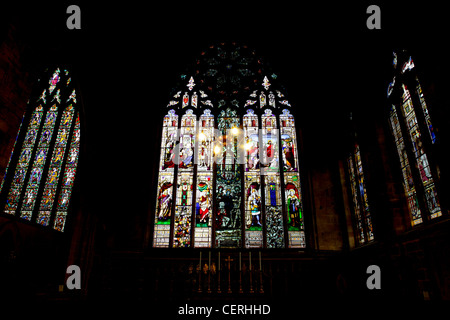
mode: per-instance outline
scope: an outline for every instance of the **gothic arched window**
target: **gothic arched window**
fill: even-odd
[[[44,226],[49,226],[58,231],[64,231],[71,196],[76,174],[80,147],[80,117],[76,91],[68,70],[58,68],[46,73],[40,81],[37,97],[32,97],[28,103],[28,109],[25,114],[0,188],[1,194],[0,204],[4,213],[37,223]]]
[[[412,58],[405,51],[394,54],[394,64],[395,75],[388,88],[388,97],[391,104],[389,120],[394,138],[402,172],[402,183],[412,226],[420,224],[426,220],[430,220],[442,216],[443,211],[440,204],[439,198],[437,174],[433,160],[430,155],[437,138],[435,134],[429,111],[417,76]]]
[[[160,163],[154,219],[153,247],[266,248],[306,248],[296,129],[294,118],[289,110],[290,106],[276,80],[276,74],[270,72],[264,75],[265,67],[249,48],[232,44],[222,44],[208,48],[196,62],[193,75],[182,74],[180,83],[167,106],[168,110],[163,120]]]

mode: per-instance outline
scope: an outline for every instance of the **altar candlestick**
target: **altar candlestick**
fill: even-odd
[[[261,251],[259,251],[259,269],[262,270],[261,255]]]
[[[241,271],[241,252],[239,252],[239,271]]]

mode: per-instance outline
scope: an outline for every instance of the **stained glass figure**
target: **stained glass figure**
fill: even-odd
[[[284,188],[283,192],[285,199],[285,209],[287,217],[288,243],[288,247],[293,248],[305,248],[306,244],[304,227],[303,206],[301,191],[301,186],[298,165],[297,142],[294,118],[287,109],[283,109],[280,118],[282,149]]]
[[[245,202],[245,248],[261,248],[263,245],[263,220],[262,209],[261,186],[259,173],[245,173],[245,192],[244,196]]]
[[[198,164],[197,169],[199,171],[205,171],[212,172],[213,156],[213,150],[212,150],[214,138],[214,117],[209,109],[205,109],[204,113],[200,117],[199,122],[198,147],[198,151],[197,155],[198,159],[197,164]]]
[[[278,144],[279,138],[279,131],[277,128],[277,118],[272,113],[271,109],[265,109],[264,113],[261,117],[261,141],[262,145],[261,152],[261,173],[264,178],[265,196],[266,201],[263,201],[265,216],[266,243],[268,248],[280,248],[285,247],[284,240],[283,215],[282,214],[280,188],[281,188],[279,167],[279,148]]]
[[[175,166],[175,152],[179,149],[178,142],[178,117],[172,108],[164,118],[163,123],[163,128],[161,149],[160,166],[160,170],[165,171],[173,171]]]
[[[163,120],[163,125],[161,146],[160,167],[160,171],[158,180],[155,216],[153,246],[156,247],[169,247],[171,226],[171,219],[173,211],[173,196],[174,172],[176,164],[179,160],[178,129],[178,114],[177,116],[174,109],[168,111]]]
[[[284,109],[280,117],[280,129],[282,149],[283,171],[287,172],[298,171],[297,164],[297,159],[296,138],[294,118],[287,109]]]
[[[261,117],[262,129],[261,168],[263,168],[262,174],[264,174],[271,171],[275,172],[279,172],[279,159],[278,152],[279,131],[277,128],[277,121],[276,117],[272,113],[271,109],[266,109]]]
[[[257,182],[259,177],[257,176],[254,177],[248,176],[248,179],[247,183],[250,183],[246,189],[247,191],[246,196],[247,200],[246,207],[246,224],[248,228],[255,227],[257,231],[262,229],[261,206],[261,202],[260,183]]]
[[[196,191],[195,218],[194,247],[211,247],[212,243],[213,201],[213,152],[214,130],[214,117],[209,109],[205,109],[199,119],[198,128],[197,176]]]
[[[70,130],[74,113],[74,109],[72,105],[69,105],[63,112],[59,127],[55,146],[50,163],[48,175],[44,186],[44,190],[37,219],[38,223],[45,226],[49,225],[50,211],[53,206],[60,173],[62,165],[62,160],[68,140],[68,133]],[[73,182],[75,175],[76,166],[71,168],[69,174],[70,178],[69,182],[64,184],[65,187],[72,187]],[[49,140],[47,136],[45,140]]]
[[[193,176],[192,172],[186,172],[180,171],[178,175],[177,182],[177,190],[175,211],[174,226],[174,238],[173,247],[189,247],[190,243],[192,208],[193,180]]]
[[[60,193],[56,207],[56,214],[53,229],[60,231],[64,230],[70,201],[72,192],[72,188],[75,177],[79,159],[80,141],[81,135],[79,114],[76,114],[75,122],[72,137],[70,143],[66,162],[65,162]],[[54,168],[58,166],[59,152],[63,153],[63,147],[66,143],[67,137],[62,140],[59,140],[55,161],[51,163],[53,176],[56,176]],[[67,112],[70,113],[70,105]],[[63,127],[61,131],[65,131]],[[64,137],[63,133],[60,137]],[[50,180],[50,182],[50,188],[52,185]]]
[[[284,224],[282,209],[281,190],[280,173],[269,173],[264,176],[265,194],[265,214],[266,236],[267,248],[285,248],[285,242],[284,237],[285,233],[283,224]]]
[[[212,218],[213,198],[212,194],[213,186],[212,174],[210,173],[203,172],[197,174],[197,182],[195,216],[195,223],[194,246],[197,247],[211,247],[212,235]]]
[[[411,222],[413,226],[419,224],[423,222],[421,212],[419,207],[417,204],[417,195],[414,181],[412,175],[410,166],[400,125],[397,112],[395,106],[392,106],[390,114],[390,121],[400,161],[402,171],[403,181],[403,186],[407,199],[408,206],[411,218]]]
[[[286,173],[284,176],[285,184],[285,188],[284,190],[286,207],[287,221],[289,241],[289,247],[300,247],[300,248],[305,246],[303,218],[303,211],[302,200],[300,190],[300,181],[298,173]]]
[[[245,151],[245,172],[259,172],[260,167],[259,154],[259,124],[258,117],[252,109],[248,109],[247,114],[243,116],[244,131],[244,135],[245,143],[244,147]]]
[[[179,140],[180,148],[178,164],[180,169],[192,169],[194,165],[194,152],[196,132],[196,117],[191,109],[187,109],[186,113],[182,118],[181,123],[181,127]]]
[[[13,181],[10,188],[5,207],[4,212],[10,214],[15,214],[18,207],[19,198],[23,187],[25,178],[28,168],[32,152],[36,141],[37,133],[39,129],[43,115],[44,108],[40,104],[34,111],[31,117],[26,136],[25,140],[23,144]]]
[[[173,180],[173,173],[168,173],[163,175],[160,175],[158,183],[158,190],[155,223],[154,246],[157,247],[168,247],[169,245],[170,228],[172,212],[172,208]]]
[[[215,247],[231,247],[233,248],[242,246],[241,233],[241,226],[242,222],[241,209],[241,172],[239,164],[237,163],[238,155],[238,136],[240,124],[239,118],[235,110],[228,108],[220,113],[218,117],[218,129],[223,143],[222,150],[215,150],[217,154],[222,152],[221,160],[216,160],[217,166],[216,176],[215,223]]]

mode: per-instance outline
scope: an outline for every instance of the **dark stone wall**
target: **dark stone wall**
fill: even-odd
[[[23,57],[25,49],[25,45],[20,43],[17,38],[17,31],[15,25],[9,25],[6,29],[6,36],[0,44],[0,178],[2,180],[7,166],[22,119],[25,113],[27,103],[32,89],[33,77],[23,64]]]

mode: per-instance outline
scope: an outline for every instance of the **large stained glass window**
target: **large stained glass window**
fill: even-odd
[[[76,174],[80,144],[80,129],[79,110],[76,95],[76,90],[73,86],[69,72],[58,68],[47,74],[50,79],[41,86],[38,97],[29,101],[30,115],[25,114],[23,123],[28,124],[23,139],[19,133],[16,143],[20,140],[21,146],[18,151],[16,144],[13,152],[18,152],[16,162],[12,154],[2,185],[2,192],[5,196],[4,199],[3,212],[45,226],[49,226],[58,231],[64,231],[71,196]],[[14,168],[14,172],[9,171]]]
[[[249,48],[233,45],[219,44],[202,53],[196,64],[194,75],[182,74],[180,82],[167,106],[169,110],[163,120],[159,174],[156,189],[156,199],[154,215],[153,248],[189,247],[194,248],[306,248],[303,202],[299,171],[298,144],[294,117],[289,110],[291,106],[277,81],[277,76],[274,72],[263,75],[262,59],[257,59]]]
[[[417,76],[414,71],[415,67],[413,60],[404,51],[394,55],[396,73],[388,88],[388,97],[391,103],[390,116],[389,120],[396,146],[402,172],[402,182],[412,226],[418,225],[428,220],[442,216],[443,212],[440,204],[436,180],[436,175],[427,151],[435,144],[437,138],[435,134],[429,110]],[[402,65],[401,69],[396,67]]]

